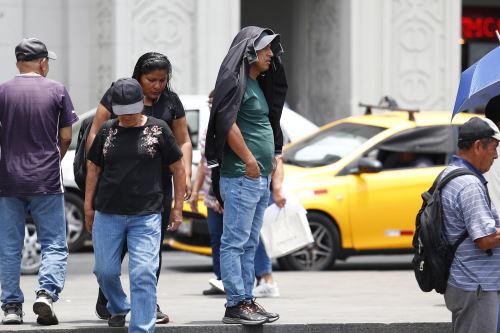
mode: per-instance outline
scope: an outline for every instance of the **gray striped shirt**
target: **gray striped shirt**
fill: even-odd
[[[493,234],[500,225],[499,216],[494,206],[489,203],[486,185],[486,181],[479,171],[462,158],[454,156],[452,162],[445,171],[443,175],[459,167],[465,167],[478,176],[466,175],[452,179],[442,190],[442,201],[445,229],[444,233],[449,243],[453,245],[466,228],[469,235],[457,249],[450,271],[450,276],[447,284],[466,291],[476,291],[479,285],[485,291],[493,291],[500,290],[500,248],[492,249],[493,255],[489,256],[475,244],[473,240]]]

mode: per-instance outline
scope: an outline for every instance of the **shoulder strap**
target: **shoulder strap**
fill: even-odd
[[[457,240],[452,246],[452,253],[454,254],[461,243],[468,237],[468,233],[467,228],[460,236]]]
[[[114,119],[110,119],[105,122],[103,128],[105,130],[107,130],[113,126],[116,126],[118,122],[118,118],[112,118]]]
[[[446,184],[454,178],[464,175],[472,175],[477,177],[478,176],[466,168],[462,167],[450,171],[445,177],[444,176],[441,180],[437,186],[438,186],[437,190],[441,190]],[[486,196],[487,196],[488,204],[491,208],[491,200],[487,186],[485,186]],[[445,171],[443,170],[438,176],[433,186],[434,187],[436,182],[441,176],[441,174]]]
[[[465,168],[461,167],[451,171],[439,182],[437,190],[441,190],[446,184],[454,178],[464,175],[472,175],[477,176],[469,170]],[[468,236],[468,232],[466,229],[460,236],[457,240],[452,246],[453,255],[459,246]],[[486,188],[486,193],[489,205],[491,201],[487,187]],[[491,250],[486,250],[485,253],[489,256],[493,255]]]
[[[471,171],[465,168],[461,167],[462,168],[458,168],[451,171],[439,181],[436,190],[438,192],[448,183],[453,179],[460,176],[467,175],[474,175]],[[468,232],[466,228],[465,230],[455,242],[452,246],[452,253],[454,254],[461,243],[468,237]],[[437,178],[439,179],[441,175]],[[440,193],[437,194],[440,195]]]
[[[441,190],[446,184],[454,178],[465,175],[476,175],[469,170],[465,168],[461,167],[462,168],[458,168],[451,171],[439,181],[438,185],[437,190]],[[439,179],[441,175],[441,174],[436,178]]]

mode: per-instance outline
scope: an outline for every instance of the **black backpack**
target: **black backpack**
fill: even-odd
[[[452,262],[457,248],[469,236],[466,229],[454,244],[449,244],[444,234],[444,220],[442,212],[441,191],[448,182],[454,178],[464,175],[475,175],[466,168],[459,168],[451,171],[440,180],[444,171],[439,174],[430,189],[422,194],[423,204],[416,217],[416,230],[413,239],[413,246],[416,250],[412,261],[412,265],[416,279],[422,291],[427,292],[434,290],[442,295],[445,292]]]
[[[79,131],[75,153],[73,165],[74,178],[75,182],[80,189],[85,192],[86,173],[87,173],[86,167],[87,155],[85,151],[85,147],[88,135],[90,131],[94,117],[94,116],[87,118],[83,120]]]
[[[91,128],[94,116],[87,118],[83,120],[80,128],[76,147],[74,160],[73,165],[74,178],[75,182],[80,189],[85,193],[85,186],[87,171],[86,166],[87,158],[87,154],[85,150],[86,141]],[[104,127],[105,129],[109,128],[117,123],[117,118],[106,121],[98,132],[100,134]]]

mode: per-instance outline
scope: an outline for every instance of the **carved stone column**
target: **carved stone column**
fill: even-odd
[[[92,35],[95,41],[92,46],[92,57],[94,65],[94,71],[95,83],[93,85],[92,93],[97,104],[104,93],[109,87],[111,83],[116,79],[115,58],[115,32],[113,23],[115,13],[114,8],[115,2],[112,0],[98,0],[93,3],[93,14],[95,25],[92,25]]]
[[[389,95],[394,97],[401,107],[419,108],[425,110],[450,110],[454,102],[460,71],[460,46],[458,42],[460,35],[460,14],[461,2],[457,0],[444,1],[434,0],[418,0],[412,1],[392,0],[367,1],[353,0],[351,9],[352,43],[351,52],[353,61],[352,66],[352,113],[362,112],[355,106],[360,101],[376,104],[382,95]]]
[[[20,41],[23,36],[23,28],[22,24],[23,10],[23,4],[21,1],[13,0],[0,0],[0,29],[1,33],[0,44],[0,63],[2,63],[2,69],[0,72],[0,82],[4,82],[14,77],[18,72],[18,71],[15,65],[15,59],[14,48]]]
[[[214,84],[219,65],[233,37],[239,29],[239,3],[230,0],[128,0],[115,2],[114,10],[116,19],[114,28],[115,38],[114,46],[115,72],[117,76],[130,76],[136,62],[140,55],[150,51],[160,52],[168,56],[173,66],[173,88],[177,93],[206,94]]]
[[[394,97],[402,107],[449,110],[453,105],[460,72],[460,46],[458,42],[460,35],[460,0],[323,0],[307,1],[293,0],[293,46],[287,56],[291,65],[288,69],[290,86],[289,102],[301,113],[319,125],[346,116],[364,112],[356,105],[360,102],[376,104],[384,94]]]
[[[340,0],[326,0],[304,1],[296,0],[294,4],[294,24],[292,33],[295,40],[291,49],[286,55],[290,61],[291,66],[287,67],[290,88],[289,93],[289,100],[296,109],[307,118],[318,124],[322,124],[351,114],[348,106],[349,96],[349,39],[349,11],[348,2]]]

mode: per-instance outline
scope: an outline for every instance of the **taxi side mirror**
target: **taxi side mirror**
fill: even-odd
[[[383,167],[382,163],[380,161],[373,159],[364,157],[359,160],[355,174],[370,173],[377,173],[381,171],[382,171]]]

